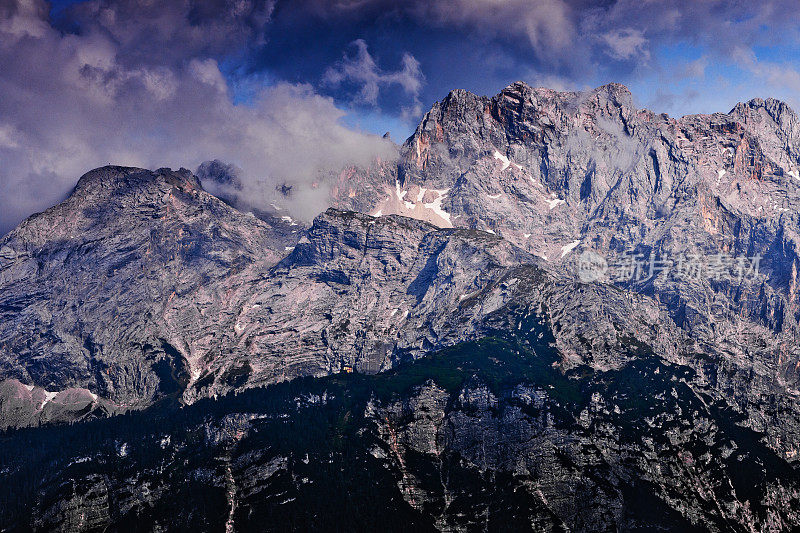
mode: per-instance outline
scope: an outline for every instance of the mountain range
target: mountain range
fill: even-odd
[[[0,240],[0,468],[7,482],[0,489],[0,530],[340,530],[727,531],[785,531],[800,526],[800,392],[800,294],[800,122],[789,106],[772,98],[737,104],[730,112],[672,118],[636,108],[629,90],[616,83],[583,92],[561,92],[515,83],[489,99],[458,89],[433,106],[393,159],[333,172],[329,209],[308,223],[278,209],[251,210],[232,184],[204,183],[188,170],[103,167],[85,174],[65,201],[29,218]]]

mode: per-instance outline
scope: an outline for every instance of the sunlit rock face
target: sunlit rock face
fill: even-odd
[[[799,450],[796,435],[787,446],[785,433],[796,434],[790,425],[778,430],[769,420],[795,403],[800,357],[797,341],[800,304],[798,297],[798,233],[800,197],[800,129],[795,113],[781,101],[756,99],[736,106],[728,114],[692,115],[677,119],[635,108],[629,90],[616,83],[585,92],[561,92],[515,83],[492,98],[455,90],[426,114],[414,134],[403,144],[395,175],[377,174],[373,182],[384,182],[384,192],[370,208],[372,214],[402,213],[444,227],[470,228],[491,232],[544,260],[544,267],[558,276],[574,275],[587,251],[607,264],[625,267],[617,275],[589,276],[647,295],[661,302],[674,323],[690,334],[693,352],[715,354],[704,375],[729,395],[734,389],[737,405],[748,412],[750,423],[767,433],[791,457]],[[422,192],[441,191],[437,217]],[[688,277],[675,274],[691,260],[693,271]],[[777,393],[779,407],[763,399]],[[755,263],[759,275],[750,272]]]
[[[60,441],[42,428],[42,446],[27,451],[13,430],[1,470],[23,480],[29,505],[0,491],[0,508],[22,528],[55,529],[69,523],[104,529],[146,515],[163,529],[252,527],[291,506],[291,524],[382,524],[379,516],[337,498],[325,503],[316,490],[334,466],[350,469],[336,480],[338,494],[356,493],[366,479],[374,481],[376,502],[413,527],[447,530],[528,525],[539,530],[651,529],[657,527],[778,531],[798,525],[795,464],[800,448],[798,309],[800,131],[795,114],[782,102],[754,100],[725,113],[671,118],[635,108],[627,88],[613,84],[582,93],[557,92],[516,83],[490,99],[455,90],[430,110],[394,159],[326,176],[332,206],[308,224],[272,206],[245,213],[209,193],[191,171],[103,167],[84,175],[66,201],[27,220],[0,241],[0,428],[79,422],[96,429],[96,439],[79,445],[70,432]],[[194,513],[168,513],[166,495],[178,493],[203,502]],[[200,172],[208,187],[236,185],[218,178],[225,168],[209,165]],[[49,481],[22,466],[52,464]],[[118,428],[103,419],[131,410]],[[137,474],[147,477],[147,491],[138,490]]]
[[[1,241],[0,277],[2,368],[5,376],[54,392],[78,386],[108,401],[102,408],[113,411],[141,407],[164,395],[180,394],[202,363],[195,355],[207,341],[202,336],[190,340],[185,334],[184,316],[190,309],[201,309],[229,288],[233,276],[247,269],[268,268],[286,254],[285,247],[295,242],[297,230],[277,220],[272,226],[248,214],[238,212],[204,191],[191,172],[164,169],[154,172],[133,168],[105,167],[82,176],[70,198],[43,213],[30,217]],[[28,415],[47,420],[38,408]],[[209,318],[216,324],[222,317]]]

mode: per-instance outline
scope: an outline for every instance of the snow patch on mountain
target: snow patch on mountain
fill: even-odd
[[[432,210],[436,215],[445,220],[450,227],[452,227],[451,219],[451,215],[442,208],[442,202],[449,189],[449,188],[445,189],[434,189],[438,194],[437,198],[431,203],[424,204],[427,208]]]
[[[45,405],[51,401],[57,396],[58,392],[51,392],[43,389],[44,397],[44,398],[38,409],[40,410],[44,408]]]
[[[494,152],[494,158],[499,160],[502,162],[503,166],[502,165],[501,171],[503,171],[507,169],[510,165],[511,164],[509,159],[498,151],[496,149]]]
[[[373,217],[396,214],[425,221],[441,227],[452,227],[451,215],[442,206],[444,198],[450,189],[430,189],[413,185],[408,190],[402,187],[399,180],[395,180],[394,188],[386,190],[390,194],[383,201],[374,206],[370,212]]]
[[[562,258],[580,244],[580,240],[576,240],[574,241],[561,247],[561,256]]]

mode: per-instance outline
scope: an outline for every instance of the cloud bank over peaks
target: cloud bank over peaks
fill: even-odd
[[[93,167],[114,164],[158,168],[163,166],[194,168],[214,158],[236,167],[243,197],[263,207],[278,198],[299,218],[311,218],[327,206],[325,171],[351,164],[367,164],[375,157],[391,158],[396,148],[389,141],[345,127],[343,111],[307,84],[278,82],[258,89],[247,104],[234,104],[218,59],[233,38],[240,47],[243,37],[227,37],[238,30],[252,44],[262,37],[258,26],[271,11],[271,4],[244,0],[233,2],[152,2],[144,0],[92,1],[76,5],[73,21],[81,31],[65,32],[53,25],[44,0],[13,0],[0,6],[0,139],[0,234],[4,234],[32,212],[40,211],[60,201],[70,191],[79,176]],[[288,199],[274,189],[285,182],[292,185],[294,194]]]
[[[60,200],[84,171],[106,163],[196,168],[205,161],[219,161],[217,171],[230,165],[242,186],[234,192],[255,203],[270,204],[278,186],[291,187],[292,194],[275,197],[308,216],[325,206],[326,176],[338,166],[392,156],[392,144],[353,128],[355,124],[375,133],[390,131],[399,140],[411,132],[424,109],[456,88],[489,95],[516,81],[563,90],[582,90],[612,82],[624,83],[641,99],[638,106],[676,115],[724,110],[755,96],[780,98],[799,108],[800,67],[796,56],[800,39],[800,13],[794,0],[766,0],[762,2],[674,0],[335,0],[61,0],[54,16],[45,0],[0,0],[0,232],[4,232],[23,218]]]

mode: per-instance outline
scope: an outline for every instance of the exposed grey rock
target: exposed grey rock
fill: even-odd
[[[545,276],[534,265],[517,272],[517,265],[542,262],[497,236],[472,230],[442,230],[422,222],[395,216],[375,218],[357,213],[331,210],[320,216],[294,247],[278,248],[294,234],[235,211],[207,194],[193,180],[185,191],[168,180],[192,180],[191,175],[105,169],[83,178],[68,202],[26,223],[3,241],[28,255],[3,265],[4,298],[12,320],[3,323],[8,376],[56,391],[77,386],[98,395],[116,411],[141,407],[163,396],[180,394],[186,402],[248,386],[261,385],[307,375],[320,376],[348,370],[373,373],[436,349],[480,336],[483,318],[513,298],[536,298],[541,306],[581,308],[566,297],[573,287],[554,280],[546,287],[520,290],[520,278]],[[56,237],[57,245],[47,241],[40,227],[57,225],[87,203],[113,222],[98,224],[78,218],[70,235]],[[573,325],[564,329],[563,353],[578,358]],[[30,305],[16,307],[21,292],[33,282],[41,293]],[[48,419],[33,412],[7,421],[13,425]],[[135,193],[167,204],[129,204],[126,198]],[[26,276],[31,261],[43,262],[46,257],[50,262],[32,279]],[[22,248],[23,235],[36,235],[43,243]],[[606,288],[587,297],[602,299]],[[601,335],[600,319],[591,328]],[[147,208],[141,220],[129,219]],[[46,363],[35,356],[48,353]],[[121,231],[123,224],[137,231]]]
[[[165,395],[181,393],[189,378],[187,340],[171,319],[170,310],[205,299],[209,285],[224,284],[232,275],[254,263],[273,265],[286,253],[284,248],[298,238],[288,224],[269,226],[254,217],[236,211],[204,191],[191,172],[107,167],[85,174],[67,201],[30,218],[1,240],[4,253],[0,261],[0,368],[3,375],[56,393],[72,387],[87,389],[113,405],[113,410],[142,407]],[[1,425],[21,423],[37,417],[35,410],[19,419],[3,420]],[[9,408],[4,397],[1,410]]]
[[[800,449],[799,374],[800,124],[783,102],[754,100],[723,113],[675,118],[635,109],[628,89],[616,83],[583,93],[563,93],[516,83],[489,99],[458,90],[433,106],[395,160],[344,170],[331,178],[333,208],[319,215],[307,229],[279,210],[246,214],[206,192],[191,172],[107,167],[89,172],[66,201],[27,220],[0,243],[0,427],[81,421],[177,401],[204,419],[186,422],[182,438],[148,429],[145,440],[155,443],[158,464],[145,465],[135,437],[106,436],[103,446],[114,462],[70,450],[54,472],[34,478],[38,496],[27,528],[73,530],[102,529],[150,515],[152,529],[254,527],[256,518],[274,517],[286,505],[300,524],[314,526],[297,502],[312,501],[322,509],[317,488],[333,466],[360,468],[335,479],[375,479],[382,503],[408,525],[448,531],[499,527],[503,513],[536,530],[646,529],[665,525],[706,530],[778,531],[797,526],[798,485],[794,465]],[[680,257],[760,256],[760,276],[703,275],[691,280],[668,272],[625,279],[582,280],[577,272],[585,250],[614,262],[629,253],[674,260]],[[325,433],[301,454],[253,429],[295,422],[306,412],[323,413]],[[237,394],[266,385],[272,392],[297,387],[281,408],[217,410]],[[207,512],[163,513],[169,494],[190,492],[201,486]],[[229,169],[211,163],[201,169],[207,183],[236,188]],[[3,471],[23,476],[24,465],[8,460]],[[338,511],[327,509],[314,519],[334,521]],[[369,382],[371,398],[350,398]],[[349,457],[340,447],[345,440],[358,449]],[[193,460],[193,445],[208,453]],[[652,505],[651,515],[633,509]]]
[[[248,529],[366,528],[459,531],[484,528],[543,531],[653,530],[684,531],[783,531],[797,526],[800,481],[790,465],[758,440],[758,433],[738,427],[722,405],[710,401],[709,390],[693,383],[691,369],[665,361],[645,345],[627,350],[639,356],[617,370],[594,372],[585,366],[568,377],[548,366],[559,358],[552,344],[555,331],[532,309],[509,304],[492,313],[491,323],[511,325],[475,343],[460,344],[436,356],[375,376],[336,376],[247,391],[211,404],[202,402],[175,412],[161,411],[122,417],[112,426],[101,420],[89,425],[92,443],[78,437],[78,426],[48,433],[44,428],[16,438],[38,439],[33,449],[14,449],[14,437],[1,443],[0,468],[12,483],[20,480],[22,503],[9,497],[8,487],[0,487],[0,518],[18,528],[73,530],[115,527],[179,530],[186,527]],[[28,471],[47,465],[46,479],[29,481]],[[178,495],[184,505],[173,505]]]
[[[692,115],[677,119],[634,108],[629,90],[615,83],[587,92],[564,93],[515,83],[491,99],[456,90],[431,108],[401,151],[397,178],[377,174],[373,182],[383,183],[384,193],[369,210],[382,214],[399,213],[441,225],[491,231],[519,247],[546,259],[545,266],[559,277],[574,275],[581,251],[589,249],[610,260],[622,261],[627,253],[675,261],[697,255],[711,260],[721,254],[742,259],[760,256],[760,277],[742,280],[706,275],[695,281],[680,280],[665,273],[621,286],[652,296],[664,304],[674,322],[690,334],[693,365],[718,387],[720,398],[734,399],[753,427],[771,433],[770,439],[789,457],[795,457],[800,445],[796,431],[796,400],[800,351],[797,347],[799,308],[797,284],[800,183],[800,132],[796,115],[782,102],[771,99],[738,104],[729,114]],[[441,198],[437,206],[425,195],[434,189]],[[779,403],[781,408],[764,401],[765,395]]]

